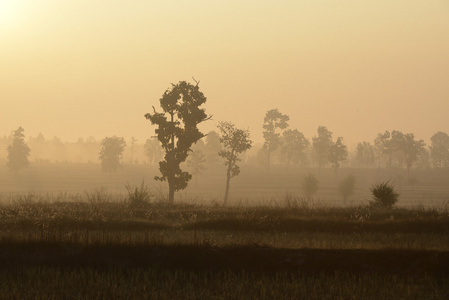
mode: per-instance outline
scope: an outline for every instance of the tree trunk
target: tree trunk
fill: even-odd
[[[229,192],[230,184],[231,174],[231,170],[232,168],[230,163],[227,170],[227,176],[225,192],[224,201],[224,206],[226,206],[228,201]]]
[[[175,183],[174,159],[174,134],[172,134],[171,139],[171,149],[169,157],[168,166],[168,171],[169,173],[167,177],[168,177],[169,191],[169,203],[172,204],[174,203]],[[173,124],[174,119],[174,115],[172,112],[171,117],[171,121]]]
[[[170,184],[169,182],[169,199],[168,199],[170,204],[174,204],[174,192],[175,194],[174,184]]]

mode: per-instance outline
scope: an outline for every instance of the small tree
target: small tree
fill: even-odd
[[[340,167],[340,162],[341,162],[346,160],[348,155],[347,146],[343,144],[342,140],[344,139],[342,137],[338,137],[336,142],[332,145],[329,147],[328,154],[328,159],[335,171],[336,176],[338,172],[338,168]]]
[[[219,156],[225,158],[225,163],[224,163],[227,168],[226,173],[227,178],[226,180],[226,184],[224,200],[224,205],[226,205],[228,200],[230,181],[231,178],[236,176],[240,174],[240,169],[236,162],[240,161],[238,156],[243,152],[251,148],[252,141],[250,139],[249,131],[235,128],[235,125],[229,122],[220,122],[218,126],[220,133],[220,141],[223,146],[223,150],[219,151]]]
[[[28,157],[30,153],[30,149],[24,140],[25,135],[24,134],[24,128],[20,127],[13,132],[12,139],[12,144],[7,147],[7,166],[9,170],[15,173],[21,169],[29,165]]]
[[[264,122],[263,127],[264,130],[263,134],[265,141],[263,146],[267,153],[267,168],[269,171],[270,165],[270,157],[271,153],[279,147],[280,143],[280,133],[275,131],[278,129],[284,129],[288,127],[289,116],[283,114],[278,111],[278,109],[272,109],[267,112],[264,118]]]
[[[370,190],[373,196],[373,201],[370,202],[370,205],[374,207],[392,208],[397,202],[399,197],[399,193],[394,190],[394,185],[390,184],[390,180],[385,182],[377,183],[371,186]]]
[[[152,124],[159,126],[155,130],[157,137],[165,151],[165,156],[163,161],[159,162],[159,168],[162,176],[156,176],[155,180],[167,181],[169,186],[169,202],[173,204],[175,191],[185,189],[192,177],[189,173],[181,170],[180,164],[186,160],[189,152],[192,145],[205,135],[199,131],[197,125],[202,122],[209,119],[204,110],[199,107],[206,102],[206,98],[203,93],[199,90],[199,83],[193,85],[184,81],[182,81],[177,84],[172,84],[172,89],[167,89],[160,100],[160,104],[163,112],[158,114],[153,106],[153,113],[145,113],[145,118],[151,121]]]
[[[340,182],[338,190],[339,190],[339,194],[343,197],[343,202],[346,203],[347,199],[351,196],[353,195],[355,186],[355,177],[351,174],[352,175],[348,175],[345,179]]]
[[[118,171],[116,170],[122,167],[120,163],[126,143],[123,137],[112,136],[114,137],[108,137],[104,138],[101,142],[101,150],[99,156],[101,163],[101,167],[103,172],[112,173]]]
[[[302,185],[301,187],[305,194],[308,199],[311,199],[314,194],[318,191],[319,186],[319,182],[317,178],[311,173],[308,174],[308,175],[303,178]]]

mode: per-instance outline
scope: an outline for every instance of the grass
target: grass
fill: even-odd
[[[311,276],[304,276],[292,274],[288,272],[280,272],[273,276],[264,274],[243,272],[237,273],[229,271],[207,272],[133,269],[125,271],[118,269],[105,271],[93,269],[76,269],[68,270],[55,267],[34,267],[24,270],[0,270],[0,277],[1,283],[0,294],[7,295],[4,299],[165,299],[447,299],[447,287],[449,283],[447,279],[438,281],[431,277],[415,278],[404,278],[396,276],[388,276],[368,275],[358,276],[336,273],[330,276],[323,275]]]
[[[105,189],[93,189],[75,196],[63,193],[52,196],[36,193],[20,194],[10,198],[0,206],[0,294],[10,299],[141,298],[227,299],[232,298],[283,299],[386,299],[447,299],[449,295],[449,214],[447,210],[418,207],[413,209],[372,207],[365,205],[342,207],[319,206],[301,196],[290,193],[271,206],[228,207],[182,203],[171,206],[159,201],[143,183],[139,186],[129,186],[129,196],[111,193]]]

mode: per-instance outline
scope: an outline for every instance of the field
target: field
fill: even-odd
[[[242,174],[231,183],[232,201],[229,207],[220,206],[224,177],[218,169],[199,177],[188,190],[177,194],[175,206],[164,203],[164,186],[152,182],[157,170],[146,166],[127,167],[119,174],[101,174],[96,165],[52,165],[34,167],[15,178],[2,171],[2,203],[0,207],[0,294],[7,299],[120,299],[124,298],[193,299],[447,299],[449,295],[449,225],[447,172],[431,170],[413,170],[414,181],[412,186],[403,171],[367,170],[341,170],[338,178],[329,170],[292,170],[286,174],[280,170],[273,170],[269,175],[258,169],[242,170]],[[368,207],[370,183],[390,179],[394,180],[401,197],[397,207],[392,210]],[[320,189],[313,199],[303,198],[298,183],[307,172],[314,172],[320,180]],[[337,192],[338,182],[348,174],[354,174],[356,181],[356,193],[345,204]],[[128,181],[130,189],[130,195],[125,186]]]

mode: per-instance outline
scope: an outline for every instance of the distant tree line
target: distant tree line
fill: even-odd
[[[160,175],[154,179],[167,182],[169,189],[168,196],[169,202],[173,204],[175,192],[185,189],[194,175],[197,183],[198,176],[208,168],[210,172],[225,171],[226,177],[224,204],[228,199],[231,179],[240,173],[239,162],[257,164],[269,173],[272,165],[281,166],[287,170],[292,167],[316,167],[320,170],[330,166],[337,177],[339,168],[346,164],[353,167],[376,168],[405,168],[410,175],[410,168],[417,167],[449,168],[449,137],[447,133],[437,132],[430,139],[431,143],[428,147],[423,140],[416,139],[413,133],[404,133],[396,130],[379,133],[372,142],[364,141],[358,143],[354,152],[350,153],[341,136],[334,139],[333,133],[324,126],[318,126],[316,134],[308,140],[297,128],[289,128],[290,117],[276,109],[267,110],[262,122],[264,142],[255,155],[245,155],[246,150],[252,148],[249,130],[239,129],[232,122],[222,121],[218,124],[218,134],[215,130],[205,134],[198,129],[199,124],[212,118],[201,107],[207,99],[199,89],[199,81],[196,85],[181,81],[165,91],[160,99],[160,112],[153,107],[153,111],[144,115],[156,127],[153,135],[141,143],[133,137],[127,142],[123,137],[106,137],[99,141],[94,138],[85,139],[80,138],[74,143],[63,142],[58,138],[47,139],[41,134],[25,141],[24,129],[20,127],[7,137],[0,137],[0,145],[6,151],[4,160],[7,167],[13,172],[18,172],[29,165],[30,159],[34,163],[51,163],[55,162],[78,163],[100,163],[102,172],[112,173],[122,169],[124,164],[145,164],[159,166]],[[348,198],[355,182],[351,178],[347,178],[342,183],[340,191],[344,199]],[[311,175],[305,181],[305,186],[310,187],[307,193],[311,196],[317,186]]]

